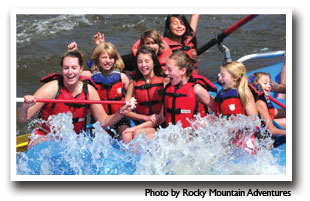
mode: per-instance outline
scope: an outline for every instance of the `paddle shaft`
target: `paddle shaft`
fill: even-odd
[[[207,50],[212,47],[219,42],[221,42],[228,36],[233,32],[251,20],[257,16],[259,15],[249,15],[239,21],[235,24],[218,35],[214,38],[209,41],[204,45],[197,50],[197,54],[199,55],[206,51]]]
[[[281,107],[285,110],[286,110],[286,106],[272,97],[271,96],[267,96],[271,101],[275,103]]]
[[[73,100],[55,99],[46,99],[36,98],[36,102],[51,103],[68,103],[85,104],[116,104],[125,105],[126,103],[126,101],[120,101],[102,100]],[[24,102],[24,98],[16,98],[16,102]]]

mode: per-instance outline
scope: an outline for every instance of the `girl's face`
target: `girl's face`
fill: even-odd
[[[223,89],[228,89],[236,87],[236,83],[237,79],[232,76],[225,68],[221,67],[220,70],[220,74],[219,81],[221,82]]]
[[[152,58],[150,54],[144,54],[142,53],[137,56],[137,65],[139,70],[144,77],[149,76],[153,76],[154,72],[153,70],[154,68],[154,64]]]
[[[183,77],[184,77],[186,73],[186,69],[185,68],[181,68],[180,70],[179,66],[177,66],[175,59],[168,59],[166,63],[166,69],[165,73],[168,78],[170,78],[170,82],[172,85],[176,85],[180,83],[181,82]]]
[[[155,41],[151,38],[146,38],[144,41],[144,45],[148,47],[149,47],[155,51],[156,55],[158,55],[159,49],[159,44],[155,43]]]
[[[170,22],[170,29],[172,34],[177,37],[181,37],[185,34],[186,30],[186,28],[183,22],[179,20],[179,19],[175,17],[171,17]]]
[[[115,60],[112,56],[111,58],[107,52],[102,52],[99,57],[98,60],[99,60],[99,64],[102,70],[108,71],[111,70],[114,65],[115,61]]]
[[[257,82],[263,90],[266,95],[269,95],[271,88],[271,81],[270,76],[266,75],[262,75],[257,81]]]
[[[80,75],[83,69],[79,64],[78,58],[70,57],[65,57],[63,61],[62,72],[64,79],[64,84],[65,82],[68,86],[72,86],[78,83]]]

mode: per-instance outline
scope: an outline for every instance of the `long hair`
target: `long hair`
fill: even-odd
[[[124,64],[122,59],[117,50],[113,44],[109,42],[105,42],[100,44],[93,50],[91,57],[91,59],[93,62],[91,69],[91,71],[101,71],[101,68],[99,64],[99,58],[102,53],[106,53],[111,57],[115,59],[114,66],[113,64],[112,70],[116,70],[123,71],[124,67]]]
[[[176,52],[171,55],[170,55],[168,59],[174,59],[176,63],[176,64],[180,69],[185,68],[186,68],[186,76],[189,77],[191,76],[195,68],[194,65],[193,59],[190,58],[186,53],[182,52]]]
[[[158,54],[159,55],[165,50],[165,46],[161,38],[161,36],[159,32],[153,29],[151,29],[146,31],[141,35],[140,40],[140,47],[144,45],[144,41],[148,38],[149,38],[153,39],[155,43],[159,45],[159,49]]]
[[[196,36],[188,21],[184,15],[176,14],[172,14],[174,15],[168,15],[166,20],[165,23],[165,27],[164,36],[170,38],[170,39],[173,38],[173,35],[170,29],[171,17],[175,17],[177,18],[185,25],[186,29],[186,30],[183,36],[182,37],[182,44],[184,41],[189,36],[193,36],[192,42],[197,50],[197,41]]]
[[[140,47],[137,52],[135,59],[136,60],[135,63],[136,63],[135,68],[136,73],[135,74],[133,77],[134,81],[135,80],[143,79],[144,78],[142,74],[139,70],[137,64],[137,59],[139,54],[149,54],[151,57],[153,61],[154,67],[153,66],[154,74],[157,76],[163,76],[162,68],[161,67],[160,63],[158,59],[158,57],[153,49],[149,47],[145,46],[140,46]]]
[[[234,78],[237,78],[237,86],[238,92],[240,96],[241,101],[243,105],[247,105],[245,104],[249,101],[250,93],[249,95],[248,84],[248,78],[246,75],[246,70],[245,66],[242,63],[235,61],[228,63],[221,66],[221,67],[226,69]]]

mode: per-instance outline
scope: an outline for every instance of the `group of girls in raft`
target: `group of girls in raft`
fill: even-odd
[[[256,74],[253,82],[249,84],[244,65],[239,62],[230,62],[221,66],[219,80],[223,87],[214,98],[207,91],[217,91],[216,87],[205,77],[198,74],[198,63],[196,31],[199,15],[192,15],[190,24],[184,15],[167,15],[163,37],[155,30],[149,30],[143,33],[140,39],[132,46],[132,53],[135,58],[135,66],[128,76],[123,72],[133,67],[126,67],[114,44],[105,41],[103,34],[97,33],[93,38],[96,46],[91,55],[91,60],[87,63],[90,69],[86,70],[83,65],[83,56],[75,42],[68,45],[68,50],[61,59],[61,74],[51,74],[41,79],[45,84],[32,95],[25,96],[25,101],[18,111],[17,120],[24,123],[39,112],[39,117],[46,121],[50,115],[71,111],[73,118],[74,129],[77,134],[84,130],[87,115],[90,109],[93,122],[99,121],[104,128],[112,135],[110,127],[114,128],[120,136],[114,136],[126,143],[128,143],[143,133],[150,141],[159,125],[166,126],[170,123],[176,124],[179,120],[184,128],[190,127],[189,119],[193,119],[195,115],[199,113],[201,117],[205,117],[208,113],[212,112],[216,115],[224,115],[243,114],[249,116],[260,115],[273,135],[285,135],[286,131],[277,128],[272,122],[277,120],[285,129],[285,112],[274,109],[267,96],[272,85],[269,74]],[[92,100],[127,100],[127,105],[111,104],[88,104],[44,103],[36,102],[36,98],[57,99]],[[44,136],[51,131],[47,123],[41,123],[35,127],[35,137],[31,138],[28,148],[48,139]],[[134,96],[136,103],[134,107],[129,101]],[[129,119],[135,121],[135,126],[130,127]]]

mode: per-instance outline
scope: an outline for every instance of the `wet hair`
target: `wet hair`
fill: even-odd
[[[184,52],[176,52],[174,53],[167,58],[169,59],[173,59],[176,61],[176,65],[180,68],[178,69],[186,68],[186,76],[190,77],[195,69],[193,59],[192,59]]]
[[[248,99],[249,95],[250,97],[249,90],[247,90],[248,86],[248,78],[246,75],[246,69],[244,65],[240,62],[235,61],[228,63],[227,63],[221,66],[221,68],[225,68],[234,78],[237,78],[237,85],[238,93],[239,93],[242,104],[244,105],[249,101]]]
[[[149,47],[145,46],[140,46],[140,47],[137,52],[135,59],[135,64],[136,62],[135,69],[136,73],[133,77],[134,81],[135,80],[143,79],[144,78],[141,72],[139,71],[137,63],[137,59],[139,54],[149,54],[151,57],[153,61],[154,66],[153,69],[155,75],[158,76],[163,76],[162,68],[158,59],[158,57],[153,49]]]
[[[197,50],[197,41],[196,36],[188,21],[185,16],[186,15],[174,14],[172,15],[168,15],[166,19],[165,26],[164,37],[173,38],[173,35],[170,29],[171,17],[175,17],[179,19],[184,25],[186,28],[186,30],[183,36],[182,37],[182,44],[184,41],[189,36],[193,36],[192,42]]]
[[[161,38],[161,36],[159,32],[153,29],[151,29],[146,31],[141,35],[140,40],[140,46],[143,46],[144,45],[144,41],[148,38],[151,38],[155,43],[159,45],[159,49],[158,54],[159,55],[165,50],[165,46]]]
[[[66,57],[78,58],[79,65],[82,67],[84,63],[84,57],[82,53],[83,52],[81,52],[77,50],[73,50],[75,51],[70,51],[65,53],[62,57],[60,62],[60,66],[63,66],[63,62]]]
[[[105,43],[101,43],[98,45],[96,47],[93,51],[91,57],[91,59],[93,62],[91,69],[91,71],[101,71],[101,68],[99,64],[99,58],[102,53],[106,53],[115,60],[112,70],[116,70],[123,71],[124,67],[124,65],[123,61],[116,48],[112,43],[108,42],[103,42]]]

